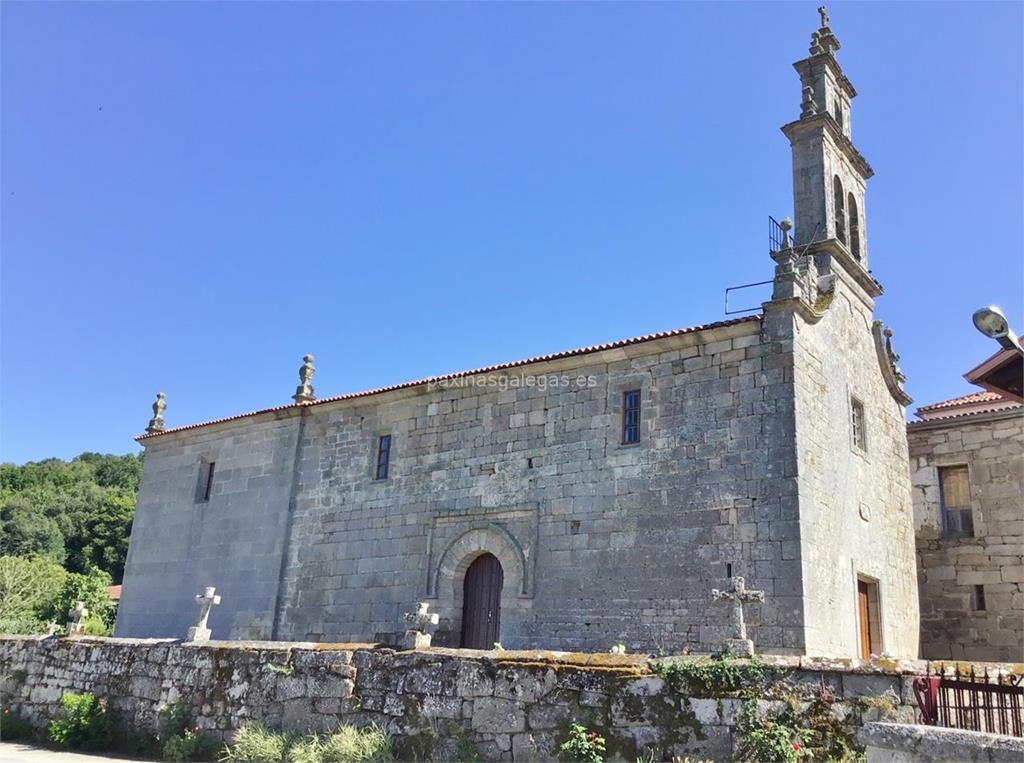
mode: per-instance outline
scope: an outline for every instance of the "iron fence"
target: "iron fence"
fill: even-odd
[[[1001,670],[991,677],[987,669],[981,674],[977,674],[972,666],[968,673],[957,666],[952,673],[929,674],[914,678],[913,687],[919,709],[919,720],[922,724],[1020,737],[1024,735],[1024,688],[1021,684],[1024,676],[1008,674]]]
[[[780,224],[773,217],[769,215],[769,229],[770,253],[774,253],[779,251],[783,248],[784,232]]]

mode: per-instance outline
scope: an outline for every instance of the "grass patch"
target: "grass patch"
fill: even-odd
[[[389,763],[394,760],[390,735],[380,727],[375,725],[361,728],[345,725],[328,734],[305,734],[301,735],[270,731],[254,724],[241,727],[234,743],[226,747],[220,758],[224,763]]]

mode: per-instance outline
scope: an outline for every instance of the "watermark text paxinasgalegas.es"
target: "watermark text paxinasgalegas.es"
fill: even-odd
[[[511,389],[532,388],[542,391],[558,388],[592,388],[597,386],[597,377],[592,375],[577,375],[573,376],[562,374],[535,375],[531,374],[484,374],[480,375],[435,380],[428,382],[428,390],[488,388],[504,391]]]

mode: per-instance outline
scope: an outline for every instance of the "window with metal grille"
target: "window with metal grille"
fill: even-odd
[[[970,537],[974,536],[970,492],[969,471],[966,465],[938,467],[942,524],[942,533],[944,537]]]
[[[640,439],[640,416],[641,390],[632,390],[623,393],[623,421],[622,444],[638,443]]]
[[[376,479],[384,479],[388,478],[391,446],[391,435],[383,435],[379,437],[378,447],[376,469]]]
[[[865,411],[863,403],[859,400],[855,398],[851,398],[851,420],[852,442],[855,448],[861,451],[867,451],[866,423],[865,420]]]

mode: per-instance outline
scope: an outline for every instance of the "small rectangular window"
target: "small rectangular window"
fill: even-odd
[[[938,467],[941,518],[942,522],[942,533],[944,537],[973,537],[973,518],[970,493],[969,471],[966,465]]]
[[[381,480],[388,479],[391,444],[391,435],[382,435],[379,439],[377,456],[376,471],[376,479]]]
[[[638,443],[640,439],[640,416],[641,390],[632,390],[624,393],[623,398],[623,423],[622,444]]]
[[[211,461],[203,461],[201,464],[197,494],[197,500],[201,502],[205,502],[209,501],[211,496],[215,469],[215,462]]]
[[[976,611],[985,611],[986,609],[984,586],[979,584],[974,586],[972,601],[972,608]]]
[[[866,430],[864,405],[861,401],[855,398],[851,398],[851,425],[853,446],[858,450],[866,452],[867,448]]]

